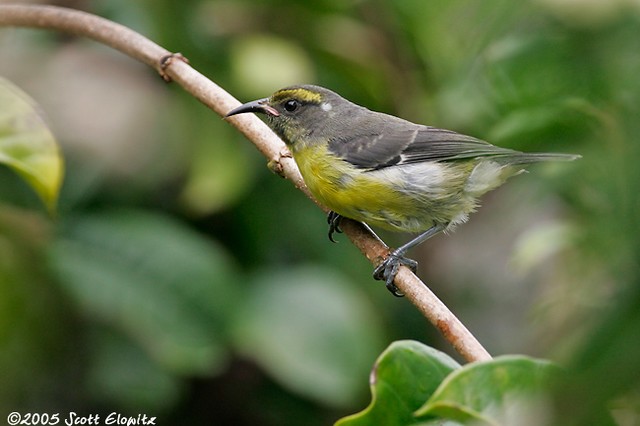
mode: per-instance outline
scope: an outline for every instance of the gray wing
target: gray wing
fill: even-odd
[[[379,169],[394,165],[398,165],[431,161],[449,161],[488,156],[511,156],[520,154],[519,152],[495,146],[478,139],[447,130],[404,122],[397,126],[386,126],[383,131],[376,134],[365,134],[346,139],[344,138],[334,139],[329,142],[329,148],[331,152],[359,168],[374,169]]]

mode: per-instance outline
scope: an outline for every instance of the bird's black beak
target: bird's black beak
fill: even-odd
[[[269,98],[265,98],[246,103],[234,109],[227,114],[226,114],[225,118],[227,118],[234,115],[246,113],[264,113],[273,116],[279,116],[280,114],[277,110],[268,104]]]

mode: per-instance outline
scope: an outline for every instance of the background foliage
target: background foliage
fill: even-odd
[[[225,122],[147,68],[90,41],[42,31],[3,29],[0,33],[0,74],[26,90],[41,106],[64,151],[67,170],[57,218],[52,219],[21,180],[4,167],[0,175],[0,410],[150,413],[170,424],[300,424],[328,424],[367,405],[367,376],[375,359],[392,340],[412,338],[452,352],[407,302],[393,298],[370,278],[371,267],[348,242],[328,244],[323,214],[289,184],[269,172],[259,154]],[[330,87],[357,103],[415,121],[458,130],[514,149],[582,153],[580,162],[536,167],[485,198],[483,207],[453,235],[437,237],[413,254],[421,261],[419,273],[493,354],[522,353],[554,359],[572,372],[555,396],[557,425],[609,424],[603,409],[611,410],[620,425],[640,423],[640,351],[639,212],[640,6],[633,0],[432,1],[406,0],[301,1],[161,0],[119,1],[57,1],[98,14],[134,28],[170,50],[182,52],[196,68],[244,101],[262,97],[285,85],[309,81]],[[387,241],[396,245],[406,237],[386,234]]]

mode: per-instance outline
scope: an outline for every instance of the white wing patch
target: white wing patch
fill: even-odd
[[[439,194],[446,189],[445,185],[448,177],[447,172],[447,168],[442,164],[434,162],[426,162],[424,163],[404,165],[400,167],[388,167],[374,172],[384,175],[386,181],[400,184],[403,190],[408,190],[415,193]]]
[[[478,163],[469,176],[465,185],[465,191],[472,196],[477,197],[497,187],[503,183],[505,179],[502,173],[504,166],[490,160],[485,160]]]
[[[321,109],[324,111],[331,111],[333,108],[332,104],[328,102],[325,102],[321,104]]]

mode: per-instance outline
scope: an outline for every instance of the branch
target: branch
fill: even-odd
[[[90,38],[122,52],[156,69],[165,79],[174,81],[220,116],[224,116],[228,111],[240,105],[239,101],[187,64],[179,55],[175,55],[128,28],[91,14],[75,10],[49,6],[11,5],[0,5],[0,26],[12,26],[50,29]],[[464,358],[471,362],[491,359],[490,355],[468,330],[428,287],[407,268],[401,267],[394,283],[418,309],[443,335]],[[296,165],[283,142],[256,116],[244,115],[228,120],[260,150],[277,172],[288,179],[313,200]],[[375,265],[386,257],[390,250],[383,242],[358,222],[346,220],[342,223],[343,231],[360,251]]]

